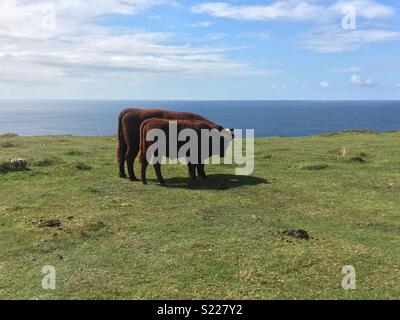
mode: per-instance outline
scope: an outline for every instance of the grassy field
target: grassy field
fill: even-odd
[[[153,169],[149,168],[149,186],[118,178],[115,157],[116,138],[112,137],[15,137],[11,135],[0,136],[0,162],[23,156],[28,162],[29,171],[0,173],[0,298],[5,299],[119,299],[202,299],[361,299],[400,298],[400,133],[342,133],[333,135],[298,138],[268,138],[256,140],[255,173],[250,177],[234,176],[234,166],[208,166],[209,180],[188,182],[186,165],[164,166],[163,170],[168,186],[163,188],[156,183]],[[57,289],[44,291],[41,286],[43,265],[53,265],[57,272]],[[357,273],[357,290],[344,290],[341,286],[343,275],[341,271],[343,265],[353,265]],[[288,229],[305,229],[311,237],[308,242],[281,234]],[[41,226],[41,221],[59,219],[62,226],[54,228]]]

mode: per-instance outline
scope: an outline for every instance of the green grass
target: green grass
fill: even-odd
[[[375,299],[400,298],[400,134],[350,133],[301,138],[269,138],[256,140],[255,171],[253,177],[236,177],[232,166],[207,166],[208,181],[190,182],[187,177],[187,167],[182,165],[162,167],[168,186],[162,188],[156,183],[153,169],[149,167],[149,186],[118,178],[115,160],[116,139],[112,137],[32,137],[0,136],[0,156],[0,163],[19,157],[27,159],[29,171],[0,173],[0,298],[47,299],[115,299],[119,298],[138,299],[225,299]],[[341,289],[341,267],[352,264],[357,270],[357,289],[348,291]],[[57,271],[57,289],[49,291],[41,289],[43,265],[54,265]],[[287,237],[282,232],[290,229],[305,229],[312,238],[308,241]],[[59,219],[62,226],[55,228],[42,227],[40,222]],[[351,151],[341,154],[343,147]]]

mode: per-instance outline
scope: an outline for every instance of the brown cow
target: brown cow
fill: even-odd
[[[150,118],[174,119],[179,120],[201,120],[206,122],[215,128],[219,128],[216,124],[209,120],[197,114],[186,112],[180,112],[155,109],[144,109],[130,108],[122,111],[119,116],[118,125],[118,137],[119,143],[117,151],[117,158],[119,166],[119,176],[126,179],[125,166],[125,161],[127,162],[128,174],[131,181],[135,181],[136,177],[134,171],[134,161],[139,152],[140,138],[140,127],[143,121]],[[202,174],[200,167],[199,175]]]
[[[233,136],[230,129],[224,129],[220,126],[210,125],[207,121],[197,120],[172,120],[176,122],[177,135],[175,141],[171,141],[174,145],[170,145],[170,120],[153,118],[145,120],[140,127],[140,151],[141,173],[141,177],[143,184],[147,184],[146,175],[146,170],[149,162],[147,157],[148,149],[156,141],[148,141],[148,133],[154,129],[160,129],[164,134],[166,139],[165,154],[158,154],[159,159],[164,156],[167,157],[172,158],[170,147],[175,148],[177,152],[188,141],[179,141],[178,138],[180,132],[185,129],[191,129],[195,131],[197,138],[197,148],[198,156],[195,163],[188,162],[189,174],[191,179],[196,179],[196,175],[195,171],[197,166],[199,176],[205,179],[206,177],[204,170],[204,160],[214,155],[224,157],[227,143]],[[216,128],[217,145],[218,147],[217,154],[213,154],[212,141],[210,137],[206,137],[210,141],[202,141],[203,138],[200,131],[204,129],[210,131]],[[161,173],[161,162],[154,162],[154,168],[159,181],[163,186],[165,183]],[[209,144],[208,154],[205,155],[201,153],[202,142]],[[177,156],[175,153],[173,156]]]

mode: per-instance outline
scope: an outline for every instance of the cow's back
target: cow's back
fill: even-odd
[[[120,113],[119,120],[119,127],[118,131],[119,143],[121,145],[125,144],[132,149],[138,148],[140,141],[140,127],[143,121],[152,118],[172,120],[199,120],[207,122],[211,126],[216,128],[220,127],[218,125],[198,114],[187,112],[182,112],[158,109],[149,109],[127,108]]]
[[[173,120],[173,119],[180,120],[201,120],[211,124],[215,124],[211,121],[198,114],[187,112],[182,112],[166,110],[158,109],[145,109],[131,108],[127,108],[122,111],[120,115],[121,120],[124,125],[131,125],[136,126],[141,124],[144,120],[152,118],[166,119]]]

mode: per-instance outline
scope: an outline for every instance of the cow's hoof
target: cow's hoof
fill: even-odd
[[[133,182],[137,181],[137,178],[135,177],[130,177],[129,180]]]
[[[121,178],[127,178],[127,175],[125,174],[120,173],[119,176]]]
[[[143,186],[144,185],[147,185],[147,181],[142,181]]]
[[[161,181],[160,184],[162,186],[166,186],[166,182],[165,181]]]

